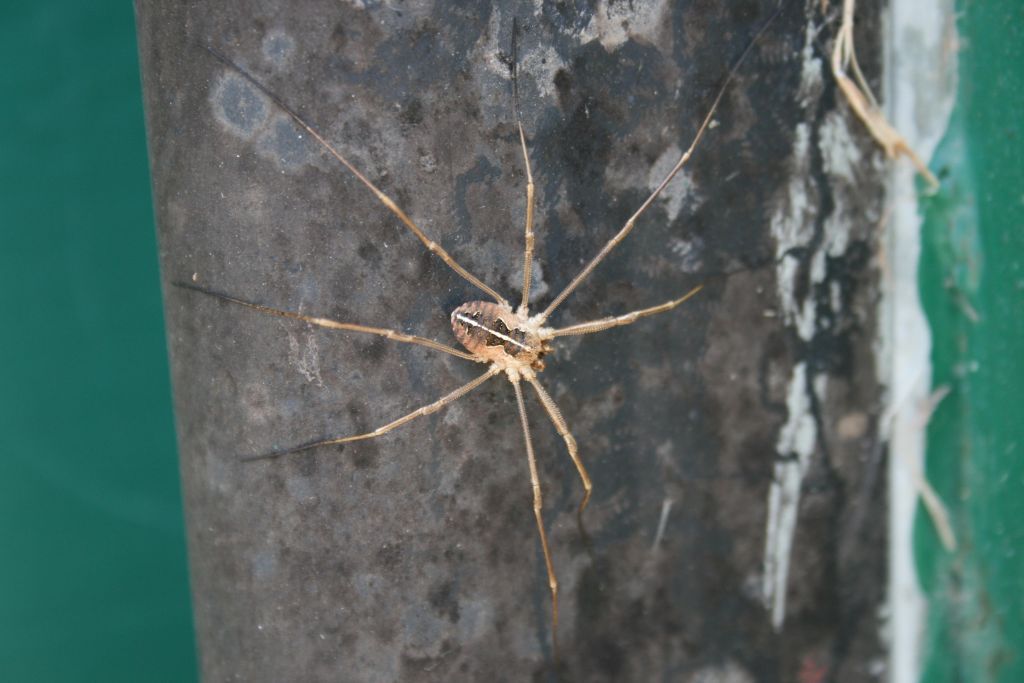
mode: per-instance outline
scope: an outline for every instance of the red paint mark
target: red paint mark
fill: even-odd
[[[814,655],[806,655],[802,661],[798,675],[798,679],[799,683],[822,683],[826,678],[829,672],[828,666],[822,662]]]

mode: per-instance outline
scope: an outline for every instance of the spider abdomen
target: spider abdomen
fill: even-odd
[[[473,301],[464,304],[455,309],[451,316],[452,329],[457,339],[469,352],[482,359],[496,363],[504,367],[528,366],[538,370],[542,368],[541,358],[548,349],[528,320],[514,312],[506,305],[491,302]]]

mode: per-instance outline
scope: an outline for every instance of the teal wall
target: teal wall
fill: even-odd
[[[928,475],[951,507],[961,548],[952,555],[942,549],[926,516],[919,514],[916,535],[917,565],[930,602],[923,682],[940,683],[957,681],[1015,683],[1024,682],[1024,65],[1024,4],[1019,0],[958,1],[960,80],[955,112],[946,136],[931,165],[942,177],[942,190],[926,204],[920,283],[934,338],[934,386],[948,385],[952,390],[935,412],[928,431]]]
[[[184,542],[142,112],[133,13],[129,2],[82,3],[65,0],[45,3],[4,3],[0,11],[0,340],[0,679],[7,681],[187,681],[196,679]]]

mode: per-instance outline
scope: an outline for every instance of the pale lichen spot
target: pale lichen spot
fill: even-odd
[[[594,12],[590,24],[582,31],[581,40],[596,38],[607,51],[611,52],[631,39],[655,45],[663,52],[668,53],[671,49],[671,31],[667,27],[671,25],[669,14],[672,4],[666,0],[637,0],[627,3],[616,2],[612,0],[602,0]]]
[[[532,259],[532,273],[529,303],[531,307],[548,294],[550,287],[545,278],[544,266],[539,259]],[[519,260],[519,267],[506,273],[502,278],[505,291],[514,291],[521,292],[522,282],[521,260]],[[518,295],[514,298],[518,301]]]
[[[702,272],[703,266],[702,256],[704,251],[704,242],[698,236],[692,236],[688,238],[672,238],[669,242],[669,250],[676,259],[679,269],[683,272],[692,274]]]
[[[271,30],[266,35],[263,40],[261,47],[262,54],[266,60],[274,64],[275,67],[284,67],[288,65],[295,49],[295,41],[290,35],[281,30]]]
[[[289,363],[309,382],[324,387],[320,369],[319,356],[319,349],[316,335],[312,332],[307,332],[305,344],[301,343],[297,334],[287,327],[283,326],[288,336],[289,346]]]
[[[233,73],[227,73],[219,78],[211,93],[211,103],[215,118],[235,135],[249,139],[265,122],[269,114],[269,107],[265,97],[258,90],[242,77]]]
[[[426,173],[433,173],[437,168],[437,162],[435,156],[429,153],[422,153],[419,158],[419,164],[421,169]]]
[[[659,198],[659,202],[664,206],[670,221],[674,221],[679,215],[682,209],[692,210],[699,204],[701,199],[697,191],[691,175],[684,167],[664,189]],[[673,144],[666,148],[659,156],[648,172],[647,186],[650,191],[654,191],[679,160],[683,152],[677,145]]]
[[[266,96],[245,79],[234,73],[226,73],[218,80],[211,93],[211,104],[215,118],[233,135],[249,140],[257,139],[256,147],[261,156],[271,159],[286,171],[292,171],[319,158],[316,145],[309,135],[295,124],[290,117],[282,113],[271,115],[271,104]]]
[[[553,47],[541,45],[529,50],[526,54],[522,55],[520,69],[521,73],[528,74],[534,81],[540,98],[547,98],[553,96],[555,92],[554,86],[556,74],[566,67],[566,63]]]
[[[532,284],[529,301],[534,304],[545,296],[549,292],[550,288],[548,283],[544,277],[544,265],[538,260],[534,259],[532,262]]]
[[[259,146],[261,152],[277,161],[280,166],[287,170],[292,170],[312,161],[314,148],[309,135],[295,126],[290,117],[282,115],[275,117],[270,125],[260,137]]]

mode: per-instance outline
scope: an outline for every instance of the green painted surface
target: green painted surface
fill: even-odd
[[[162,320],[133,18],[130,3],[81,3],[64,0],[45,4],[6,3],[0,11],[0,79],[4,102],[0,112],[0,346],[4,361],[0,376],[0,629],[0,679],[7,681],[184,681],[196,679],[183,530]]]
[[[930,601],[923,680],[929,683],[952,681],[1019,683],[1024,680],[1024,262],[1024,62],[1024,5],[1018,0],[959,3],[960,79],[957,107],[947,135],[931,165],[943,175],[942,192],[926,202],[921,287],[934,338],[934,386],[948,385],[952,390],[934,414],[928,430],[928,475],[953,510],[961,547],[954,555],[944,552],[924,514],[918,516],[916,532],[918,567]]]

